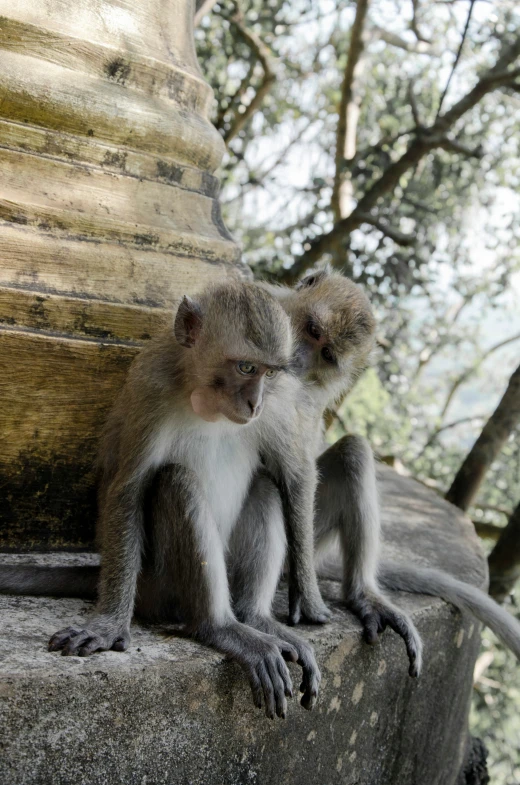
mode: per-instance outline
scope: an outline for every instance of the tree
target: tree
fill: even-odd
[[[492,552],[489,557],[490,579],[490,594],[499,601],[503,601],[511,592],[516,582],[520,577],[520,502],[516,507]]]
[[[496,409],[485,425],[480,435],[464,461],[446,495],[446,499],[462,509],[467,510],[476,495],[488,468],[496,458],[520,419],[520,365],[512,375],[506,390]]]

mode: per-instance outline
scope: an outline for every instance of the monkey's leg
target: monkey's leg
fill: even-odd
[[[137,577],[141,561],[142,519],[141,489],[139,483],[126,482],[116,476],[105,496],[101,510],[101,525],[103,533],[102,557],[96,614],[86,628],[70,627],[57,632],[49,641],[49,651],[61,650],[63,655],[74,655],[85,656],[98,651],[109,650],[124,651],[130,643],[130,623],[133,611]]]
[[[232,610],[226,569],[224,545],[196,475],[181,466],[171,465],[162,468],[155,477],[147,511],[153,526],[152,540],[154,549],[164,549],[155,560],[156,579],[159,587],[173,597],[190,634],[202,643],[214,647],[239,663],[247,675],[252,691],[255,705],[261,708],[263,695],[267,717],[285,716],[287,709],[286,696],[292,695],[292,682],[285,660],[297,661],[298,654],[289,643],[273,634],[266,634],[238,621]]]
[[[300,689],[303,694],[300,705],[311,710],[316,702],[321,676],[312,648],[306,641],[284,625],[275,620],[272,615],[272,603],[286,555],[286,540],[283,515],[278,490],[270,478],[260,471],[252,485],[237,525],[232,535],[229,547],[229,571],[234,608],[238,618],[250,626],[288,642],[298,653],[298,664],[302,667],[303,677]]]
[[[317,495],[315,526],[315,543],[317,551],[323,550],[335,534],[339,535],[343,564],[343,595],[347,606],[362,622],[366,642],[373,645],[377,640],[378,634],[389,626],[404,639],[410,663],[409,672],[411,676],[418,676],[421,668],[422,656],[422,642],[413,623],[406,613],[398,609],[381,593],[377,581],[380,533],[380,518],[377,494],[375,467],[371,448],[365,440],[356,436],[348,435],[326,450],[318,460],[319,481]]]

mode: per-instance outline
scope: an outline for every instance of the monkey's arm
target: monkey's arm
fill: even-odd
[[[130,623],[133,611],[137,577],[140,568],[143,524],[142,495],[141,482],[129,481],[119,473],[113,480],[103,497],[100,513],[100,526],[102,534],[101,546],[102,560],[96,614],[88,626],[82,629],[70,627],[57,632],[49,641],[50,651],[62,650],[62,654],[84,656],[94,652],[112,649],[122,651],[126,649],[130,641]]]
[[[314,562],[314,539],[313,534],[314,500],[317,479],[315,463],[310,454],[300,454],[294,462],[294,452],[288,450],[285,458],[279,458],[277,477],[277,483],[281,498],[287,535],[289,578],[289,624],[294,625],[304,621],[315,623],[326,623],[330,618],[330,612],[322,599],[317,580]]]
[[[346,436],[323,453],[318,460],[319,483],[317,497],[315,524],[317,553],[323,550],[333,537],[339,536],[343,564],[342,575],[343,595],[346,605],[362,622],[366,643],[375,644],[379,634],[388,626],[404,639],[410,663],[409,674],[416,677],[421,670],[422,644],[419,635],[411,619],[384,597],[379,587],[377,577],[380,537],[380,518],[376,484],[375,466],[371,449],[365,440],[356,436]]]
[[[321,676],[312,647],[305,640],[274,618],[272,614],[272,604],[286,555],[286,542],[284,522],[279,493],[274,483],[263,471],[259,471],[252,483],[238,523],[233,532],[229,543],[228,560],[231,589],[235,612],[239,620],[256,629],[285,640],[294,647],[298,655],[298,664],[302,667],[303,677],[300,689],[302,693],[301,705],[310,710],[316,702]]]

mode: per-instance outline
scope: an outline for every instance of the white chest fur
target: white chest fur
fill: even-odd
[[[245,426],[238,426],[228,422],[206,423],[196,419],[193,423],[171,421],[163,425],[151,444],[150,465],[155,468],[168,463],[176,463],[189,469],[197,475],[211,514],[219,529],[222,539],[226,543],[240,513],[253,474],[259,463],[257,446],[255,442],[253,430]]]

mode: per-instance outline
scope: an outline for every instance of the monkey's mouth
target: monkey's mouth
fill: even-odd
[[[258,419],[261,412],[261,410],[254,414],[249,415],[237,410],[233,409],[229,409],[226,407],[221,408],[221,414],[227,419],[232,422],[238,425],[247,425]]]

